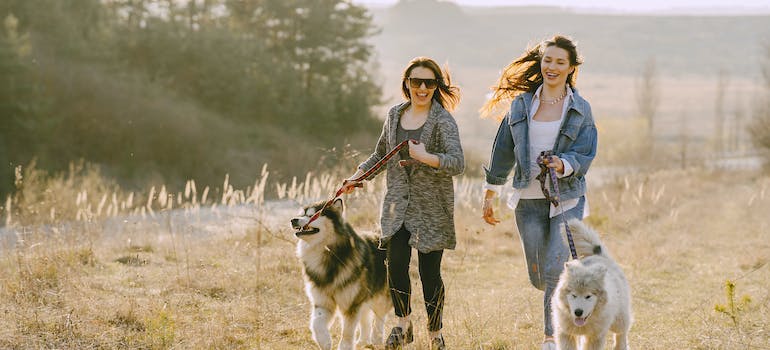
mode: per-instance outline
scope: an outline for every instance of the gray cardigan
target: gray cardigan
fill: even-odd
[[[437,155],[439,159],[439,169],[420,163],[412,166],[408,177],[405,168],[399,166],[400,155],[395,155],[390,161],[367,179],[371,179],[384,169],[387,169],[387,187],[381,210],[381,227],[380,248],[384,248],[395,233],[404,225],[411,234],[409,245],[424,253],[445,249],[454,249],[456,245],[454,222],[454,195],[453,176],[461,174],[464,170],[464,158],[459,136],[458,128],[454,119],[439,103],[433,101],[419,141],[426,145],[427,152]],[[396,131],[401,115],[411,102],[406,102],[393,107],[389,112],[374,151],[368,159],[358,166],[363,170],[368,170],[396,146]]]

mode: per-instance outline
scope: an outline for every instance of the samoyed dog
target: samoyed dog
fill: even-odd
[[[557,350],[599,350],[603,349],[608,333],[614,333],[614,350],[629,350],[628,333],[632,323],[630,288],[623,271],[611,257],[607,249],[601,242],[597,233],[578,220],[571,220],[568,224],[571,230],[579,259],[568,261],[560,276],[552,301],[552,310]]]

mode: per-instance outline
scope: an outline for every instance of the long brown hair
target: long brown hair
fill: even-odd
[[[426,57],[416,57],[410,61],[403,73],[402,82],[402,92],[404,97],[408,100],[410,99],[409,90],[407,84],[407,79],[410,75],[412,70],[417,67],[423,67],[431,70],[434,74],[438,82],[437,88],[434,92],[432,98],[448,111],[452,111],[459,103],[460,99],[460,91],[459,87],[451,85],[451,78],[448,69],[444,68],[443,71],[434,60]]]
[[[505,67],[497,85],[492,88],[493,94],[480,110],[482,118],[494,116],[501,120],[502,115],[499,110],[503,108],[503,102],[509,102],[518,95],[524,92],[534,92],[544,82],[541,70],[541,62],[544,52],[547,47],[555,46],[567,50],[570,63],[575,69],[567,77],[567,84],[571,87],[575,87],[578,67],[582,63],[582,59],[578,54],[576,44],[568,36],[556,35],[550,39],[545,40],[533,47],[528,48],[524,54]]]

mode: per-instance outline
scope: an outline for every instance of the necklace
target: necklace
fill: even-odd
[[[567,94],[566,89],[563,94],[557,98],[556,99],[548,100],[542,98],[541,96],[540,101],[540,102],[551,105],[553,105],[561,101]]]

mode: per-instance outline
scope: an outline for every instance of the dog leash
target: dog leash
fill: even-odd
[[[567,238],[571,255],[573,259],[578,259],[572,235],[564,215],[563,207],[559,205],[559,198],[560,196],[556,172],[554,168],[547,167],[544,161],[546,159],[550,159],[554,152],[547,150],[541,152],[540,156],[537,158],[537,162],[541,169],[540,173],[536,178],[541,182],[541,189],[547,200],[549,200],[555,207],[559,208],[561,217],[564,224]],[[551,196],[547,188],[545,178],[546,176],[550,177],[555,194],[555,196]]]
[[[370,169],[360,176],[354,179],[345,181],[342,186],[335,193],[332,198],[325,203],[322,208],[312,215],[306,225],[303,226],[303,229],[307,229],[308,226],[319,217],[324,210],[328,207],[344,192],[346,182],[356,182],[355,187],[364,187],[360,182],[368,177],[388,161],[405,146],[411,141],[419,144],[419,140],[409,140],[409,139],[400,143],[370,168]],[[417,163],[419,161],[412,159],[407,160],[400,160],[399,164],[401,167]]]

